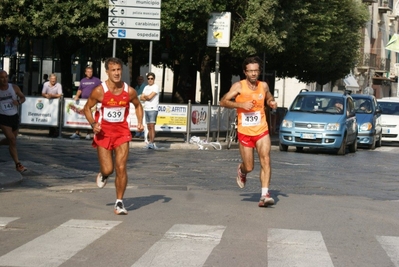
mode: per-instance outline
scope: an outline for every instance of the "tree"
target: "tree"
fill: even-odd
[[[353,0],[297,0],[293,1],[280,1],[280,5],[275,9],[276,15],[279,19],[277,25],[285,29],[286,35],[281,44],[282,49],[273,54],[269,54],[268,61],[271,67],[277,71],[277,76],[282,77],[295,77],[301,81],[306,82],[315,82],[322,84],[339,79],[347,75],[354,66],[361,41],[360,30],[364,25],[368,18],[368,11],[366,6],[359,1]]]
[[[207,23],[210,13],[228,11],[232,13],[232,22],[231,47],[221,49],[221,68],[222,82],[221,94],[226,91],[231,74],[242,74],[241,63],[243,58],[250,55],[266,55],[268,69],[275,69],[278,77],[295,77],[304,82],[317,82],[323,84],[329,81],[333,81],[346,75],[355,63],[359,46],[359,33],[368,17],[367,8],[358,0],[218,0],[211,1],[207,0],[186,1],[182,0],[162,0],[161,42],[154,42],[153,53],[153,64],[162,64],[161,53],[168,48],[169,58],[166,64],[173,69],[176,80],[172,95],[175,102],[186,103],[188,96],[187,84],[195,84],[195,71],[201,71],[201,84],[202,104],[212,99],[212,89],[210,83],[210,72],[214,69],[215,49],[206,46],[207,30]],[[3,0],[0,9],[0,29],[7,29],[7,33],[17,35],[26,39],[33,38],[53,38],[58,47],[58,54],[61,59],[62,81],[64,88],[71,88],[72,81],[70,67],[71,57],[80,48],[84,46],[92,48],[109,47],[104,54],[109,54],[111,41],[107,37],[107,0],[60,0],[56,1],[42,0]],[[134,66],[146,64],[144,53],[136,55],[138,49],[147,52],[143,42],[135,40],[124,40],[116,54],[125,60],[132,55],[136,59]]]
[[[61,62],[61,78],[65,96],[71,96],[73,87],[72,83],[71,62],[72,55],[80,48],[86,45],[103,45],[107,43],[107,5],[106,1],[100,0],[76,0],[72,1],[66,0],[51,1],[47,0],[23,0],[19,1],[7,0],[3,0],[0,9],[0,28],[7,29],[8,34],[15,34],[26,40],[37,38],[52,38],[55,42],[57,49],[57,54]]]

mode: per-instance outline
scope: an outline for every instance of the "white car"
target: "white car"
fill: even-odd
[[[382,112],[381,118],[382,130],[382,141],[387,142],[399,142],[399,97],[387,97],[380,99],[376,99],[381,108]]]

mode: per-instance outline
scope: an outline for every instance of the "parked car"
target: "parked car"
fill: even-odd
[[[385,97],[387,98],[377,99],[377,101],[381,108],[382,113],[381,117],[382,131],[382,141],[387,142],[399,142],[399,97]]]
[[[298,152],[305,147],[324,148],[337,150],[337,154],[342,155],[346,155],[346,148],[349,147],[349,152],[356,152],[357,148],[357,141],[358,129],[354,102],[351,96],[345,92],[343,93],[314,91],[310,91],[303,89],[296,97],[287,112],[280,126],[279,137],[279,145],[280,151],[287,151],[289,146],[295,146]]]
[[[357,140],[358,146],[365,146],[370,149],[374,149],[381,146],[382,138],[381,115],[381,110],[374,96],[365,94],[353,94],[352,97],[354,99],[356,115],[358,127],[358,135]]]

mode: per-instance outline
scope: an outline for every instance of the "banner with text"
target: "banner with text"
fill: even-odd
[[[39,125],[52,126],[57,126],[59,119],[59,109],[60,99],[50,99],[38,97],[26,97],[26,101],[21,106],[21,115],[20,113],[21,124]]]

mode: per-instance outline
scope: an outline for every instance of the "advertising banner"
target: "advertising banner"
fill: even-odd
[[[84,114],[84,107],[87,101],[86,99],[80,99],[76,101],[74,99],[70,98],[65,98],[64,113],[63,111],[64,117],[64,122],[63,127],[65,127],[70,128],[68,127],[83,129],[91,129],[91,127],[86,119],[85,115]],[[91,111],[95,112],[95,108]]]
[[[187,116],[188,110],[187,105],[178,105],[164,104],[160,104],[158,108],[158,114],[155,129],[156,131],[167,132],[185,132],[187,129]]]
[[[66,127],[80,129],[92,129],[85,117],[83,109],[87,101],[86,99],[80,99],[77,101],[71,98],[66,98],[64,108],[64,122],[63,126]],[[127,119],[131,131],[137,130],[137,121],[134,104],[130,103],[129,115]],[[97,104],[97,107],[92,108],[93,115],[101,106],[101,104]]]
[[[37,125],[50,126],[58,126],[59,115],[59,109],[60,99],[50,99],[38,97],[26,97],[26,101],[21,106],[21,115],[20,113],[21,120],[21,124]]]
[[[208,128],[208,106],[206,105],[192,105],[191,118],[190,117],[191,128],[191,132],[206,132]]]

